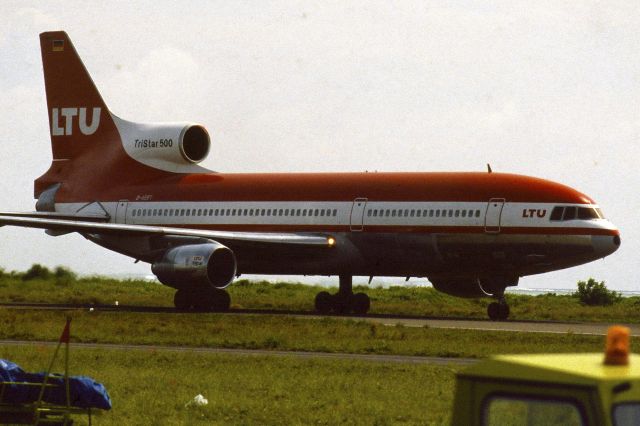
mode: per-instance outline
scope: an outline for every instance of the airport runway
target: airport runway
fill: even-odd
[[[399,324],[408,327],[422,327],[487,331],[522,332],[550,333],[563,334],[606,335],[607,328],[613,324],[603,323],[561,322],[549,321],[509,321],[499,322],[482,319],[425,317],[371,314],[366,316],[330,316],[331,318],[367,321],[389,326],[395,326]],[[125,306],[78,304],[44,304],[22,303],[0,303],[0,307],[19,309],[76,310],[92,309],[106,311],[138,312],[197,315],[201,313],[184,313],[176,312],[174,308],[168,307]],[[288,315],[294,317],[319,319],[324,317],[311,312],[264,310],[232,310],[224,315]],[[640,324],[623,324],[630,328],[632,336],[640,336]]]
[[[467,366],[475,363],[479,360],[471,358],[455,358],[389,355],[361,354],[319,352],[287,351],[255,350],[200,347],[176,346],[144,345],[107,344],[89,343],[70,343],[75,348],[105,349],[128,350],[161,351],[188,352],[218,354],[226,354],[246,356],[283,356],[312,359],[327,359],[358,360],[365,361],[422,364]],[[0,348],[4,346],[55,346],[59,342],[31,341],[0,340]]]

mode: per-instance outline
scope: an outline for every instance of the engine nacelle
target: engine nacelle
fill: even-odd
[[[112,116],[122,139],[123,147],[129,156],[146,165],[166,171],[177,172],[194,172],[193,166],[206,158],[209,152],[211,143],[208,131],[201,124],[189,123],[158,123],[148,124],[131,122]]]
[[[236,275],[236,260],[233,251],[221,244],[214,242],[201,244],[185,245],[168,249],[160,260],[152,265],[152,271],[163,284],[178,289],[205,286],[212,286],[218,288],[225,288],[232,282]]]

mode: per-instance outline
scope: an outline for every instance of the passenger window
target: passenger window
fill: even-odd
[[[461,215],[463,216],[461,217],[466,217],[467,212],[466,210],[462,210]]]
[[[440,217],[440,210],[435,210],[435,217]]]
[[[580,407],[576,402],[567,400],[534,398],[525,396],[494,396],[484,403],[483,412],[483,425],[489,426],[514,425],[543,426],[582,426],[586,424]]]
[[[333,212],[333,216],[336,217],[337,215],[337,209],[334,209]]]
[[[396,209],[392,210],[391,216],[394,217],[396,216],[396,210],[394,210]]]
[[[203,215],[202,214],[202,209],[198,209],[197,214],[199,216]]]
[[[481,212],[479,211],[481,210],[476,210],[475,215],[475,217],[478,217],[476,218],[480,217]]]
[[[417,210],[416,212],[416,216],[419,217],[421,217],[421,210]]]
[[[565,207],[562,221],[572,220],[576,218],[576,214],[577,208],[575,207]]]
[[[415,215],[415,210],[411,210],[410,213],[410,217],[414,217]]]
[[[449,210],[448,213],[448,217],[452,217],[453,215],[453,210]]]
[[[320,211],[320,216],[324,216],[325,211],[326,210],[322,209]]]
[[[455,217],[459,217],[460,213],[460,212],[459,210],[455,210]]]

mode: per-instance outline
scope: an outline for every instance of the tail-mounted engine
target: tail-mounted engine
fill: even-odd
[[[178,289],[199,287],[203,286],[208,287],[225,288],[232,282],[236,275],[236,261],[234,253],[227,247],[216,242],[178,246],[167,250],[160,261],[152,264],[152,271],[162,284]]]
[[[208,131],[201,124],[189,123],[162,123],[148,124],[131,122],[112,116],[121,137],[123,146],[128,155],[143,164],[162,170],[181,173],[191,173],[203,171],[196,165],[206,158],[209,152],[211,143]]]

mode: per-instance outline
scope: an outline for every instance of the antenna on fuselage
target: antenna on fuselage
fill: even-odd
[[[488,173],[492,173],[492,169],[489,163],[487,163],[487,169]]]

